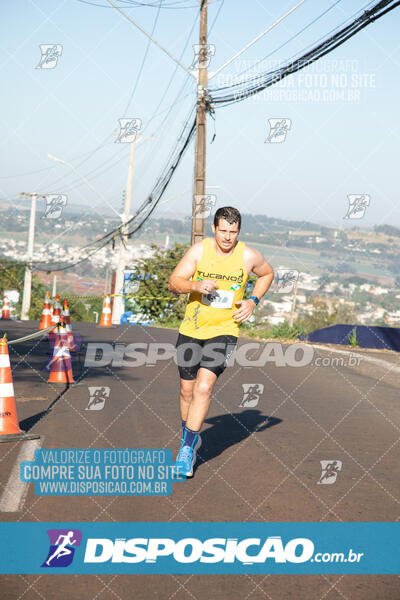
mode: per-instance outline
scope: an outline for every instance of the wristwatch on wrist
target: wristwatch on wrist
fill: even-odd
[[[257,307],[258,303],[259,304],[260,299],[258,297],[254,296],[250,296],[251,297],[248,299],[252,299]]]

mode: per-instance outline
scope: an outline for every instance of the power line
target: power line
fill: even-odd
[[[261,91],[267,85],[271,85],[291,72],[295,72],[336,48],[369,24],[382,16],[400,4],[400,1],[393,3],[393,0],[383,0],[375,5],[371,10],[366,11],[351,24],[326,40],[314,49],[297,60],[295,65],[290,64],[286,74],[278,71],[279,79],[276,72],[272,72],[272,79],[262,86],[258,86],[257,91]],[[128,236],[131,237],[140,229],[152,213],[168,185],[174,171],[180,160],[180,157],[170,174],[170,178],[168,170],[164,177],[160,177],[156,183],[150,196],[152,199],[157,197],[157,201],[151,205],[151,208],[142,222],[129,232]],[[246,96],[242,93],[240,100],[256,92],[252,87],[246,91]],[[195,123],[187,140],[188,142],[195,129]],[[233,96],[233,101],[238,101],[237,97]],[[222,102],[227,103],[227,99],[223,98]],[[212,98],[213,103],[219,101]],[[186,145],[181,150],[184,152]]]
[[[351,23],[323,41],[306,53],[284,67],[260,75],[257,79],[259,85],[253,85],[254,79],[246,87],[243,83],[231,85],[231,93],[218,96],[218,92],[224,91],[226,87],[214,90],[215,97],[210,98],[215,105],[225,105],[240,101],[272,85],[287,76],[300,70],[334,50],[367,26],[400,5],[400,1],[386,0],[381,0],[370,9],[365,11]],[[131,224],[135,225],[127,234],[128,238],[132,237],[144,224],[154,211],[166,190],[195,132],[196,123],[193,119],[194,107],[186,122],[169,160],[161,174],[156,181],[150,194],[131,218],[84,248],[95,246],[89,254],[75,263],[61,266],[46,267],[39,270],[63,270],[68,269],[86,260],[121,234],[121,228]],[[242,86],[238,93],[234,88],[238,86]],[[139,223],[133,223],[143,216]]]
[[[188,0],[180,0],[182,1],[171,2],[162,6],[163,9],[178,10],[194,8],[198,8],[198,5],[194,4],[190,5],[182,5]],[[147,3],[130,1],[126,1],[126,4],[122,7],[127,8],[131,7],[140,8],[157,8],[157,3]],[[76,0],[82,3],[103,8],[111,8],[110,6],[88,1],[90,0]],[[120,0],[121,3],[125,0]]]
[[[190,79],[189,75],[186,75],[184,81],[173,102],[166,109],[167,113],[161,122],[151,134],[154,138],[161,131],[173,109],[177,104],[186,98],[190,94],[183,95],[183,91]],[[154,110],[152,115],[148,121],[147,121],[143,132],[147,131],[151,122],[165,111],[157,112],[165,99],[166,96],[178,70],[178,65],[176,64],[173,72],[157,106]],[[199,17],[199,14],[197,13],[192,26],[178,60],[182,60],[184,54],[189,43],[190,39]],[[122,157],[117,159],[111,166],[103,171],[102,174],[117,165],[124,157]],[[106,160],[102,165],[96,168],[88,174],[91,175],[104,165],[109,163]],[[212,27],[222,7],[224,0],[222,0]],[[152,150],[152,156],[153,160],[160,146],[157,146],[156,151]],[[71,189],[73,190],[82,185],[81,181]]]
[[[111,134],[107,134],[106,138],[93,150],[91,150],[81,155],[82,156],[89,155],[77,165],[77,168],[81,167],[85,163],[89,160],[101,149],[105,147],[107,143],[111,143]],[[59,177],[54,181],[49,184],[44,185],[48,190],[56,185],[57,185],[64,180],[74,176],[73,174],[68,172],[63,175]],[[43,191],[44,186],[38,189]],[[71,185],[75,182],[73,181],[69,184]],[[75,159],[70,159],[73,160]],[[74,180],[77,181],[79,180]]]
[[[314,19],[295,34],[279,46],[273,50],[262,59],[256,62],[251,68],[254,69],[258,65],[287,45],[289,43],[295,39],[324,16],[338,4],[343,0],[335,0],[337,1],[326,9]],[[245,73],[250,70],[250,66],[239,73],[237,75],[238,78]],[[371,5],[374,0],[368,4]],[[218,89],[224,89],[223,87]],[[230,87],[229,85],[225,87]]]
[[[121,147],[118,156],[113,157],[110,162],[108,158],[85,175],[85,179],[92,180],[94,177],[101,176],[117,166],[120,162],[126,158],[126,153],[121,151],[125,150],[125,144],[120,144]],[[65,191],[72,192],[84,185],[84,184],[78,177],[75,180],[71,181],[69,185],[65,187]],[[159,114],[161,114],[166,111],[170,113],[173,107],[183,100],[188,97],[189,93],[184,96],[175,100],[172,104]],[[153,119],[160,115],[154,115],[149,121],[144,131],[148,129],[148,125]],[[155,130],[156,134],[160,129],[161,125]],[[48,186],[49,190],[54,186]],[[102,169],[103,169],[99,174],[98,171]],[[165,119],[164,119],[162,124],[164,123]],[[153,152],[152,156],[154,156]],[[54,182],[54,184],[58,182]]]
[[[55,165],[51,165],[46,167],[32,171],[5,176],[0,176],[0,179],[4,179],[20,177],[27,176],[35,174],[46,171],[49,171],[57,167]],[[94,151],[90,150],[83,153],[82,152],[69,160],[72,161],[79,158],[91,153],[93,154],[105,144],[103,143],[97,147]],[[67,174],[61,178],[68,176]],[[108,134],[107,140],[109,136]],[[83,164],[84,160],[81,164]]]
[[[170,107],[170,109],[163,121],[159,127],[160,129],[163,124],[168,117],[173,107],[178,100],[181,96],[184,88],[189,80],[189,75],[187,74],[185,78],[184,82],[173,103]],[[178,66],[176,63],[174,71],[158,105],[155,110],[155,112],[158,111],[167,93],[178,70]],[[183,56],[188,44],[199,17],[199,13],[197,13],[183,49],[179,57],[179,60],[182,60]],[[152,117],[154,119],[154,112]],[[152,135],[155,135],[154,131]]]
[[[297,37],[321,18],[328,12],[343,0],[338,0],[329,7],[307,25],[281,45],[266,56],[264,58],[253,65],[253,68],[268,58],[273,54],[285,46],[291,41]],[[87,176],[89,176],[95,173],[105,165],[109,165],[109,167],[104,172],[108,171],[121,161],[125,157],[123,156],[110,165],[109,162],[108,160],[104,162],[93,170],[89,172]],[[224,4],[224,0],[222,0],[210,29],[210,33],[213,28],[221,10]],[[159,129],[161,128],[168,117],[173,107],[178,100],[181,92],[177,94],[177,98],[171,106],[170,110],[160,125]],[[163,95],[165,96],[168,90],[177,71],[178,65],[176,65],[175,70],[165,91]],[[75,183],[71,181],[72,190],[76,189],[84,184],[78,180],[77,179]],[[234,86],[239,86],[244,82],[238,82],[238,83],[223,87],[218,88],[218,92],[224,89],[229,89]],[[47,188],[51,187],[57,183],[61,180],[73,176],[70,174],[64,175],[50,186],[47,186]],[[193,25],[187,41],[185,45],[184,49],[180,57],[180,61],[184,51],[190,38],[192,32],[194,28],[196,20]],[[258,80],[260,76],[256,76],[247,80],[250,81],[254,79]],[[241,72],[238,77],[249,70],[249,68]],[[148,123],[149,124],[154,117],[154,112],[153,115]],[[156,109],[157,111],[162,101],[162,99]],[[371,2],[365,6],[369,6],[374,2]],[[197,14],[196,19],[197,21],[198,16]],[[87,159],[81,163],[86,162]],[[348,19],[344,22],[346,22],[350,19]],[[336,28],[330,31],[334,31]],[[98,151],[96,149],[94,152]]]
[[[149,211],[137,227],[128,232],[128,238],[131,238],[144,224],[151,215],[162,198],[172,178],[194,135],[196,128],[196,118],[191,121],[190,116],[184,127],[184,133],[186,130],[186,135],[183,142],[179,145],[177,144],[175,152],[172,159],[169,162],[164,170],[165,174],[158,179],[149,197],[152,203]],[[195,109],[191,111],[192,116]],[[178,141],[183,137],[181,135]]]
[[[92,248],[87,254],[74,263],[45,263],[36,261],[32,263],[32,269],[36,271],[44,271],[49,272],[67,270],[76,266],[88,260],[108,244],[114,242],[121,234],[121,230],[128,225],[133,224],[144,212],[145,214],[137,227],[127,233],[127,237],[129,238],[142,227],[153,212],[164,194],[186,150],[194,134],[195,128],[195,121],[193,117],[194,108],[193,108],[185,123],[182,131],[176,143],[170,158],[165,166],[161,176],[157,180],[149,196],[145,199],[132,217],[127,221],[114,228],[98,239],[80,248],[79,253]],[[150,205],[150,210],[147,210]]]
[[[118,12],[138,29],[172,60],[177,64],[185,71],[191,75],[193,75],[188,68],[184,65],[177,59],[164,47],[158,42],[149,34],[131,17],[125,13],[119,6],[115,4],[113,0],[107,0]]]
[[[189,77],[187,77],[173,102],[167,109],[167,113],[153,135],[163,127],[175,105],[188,95],[182,96],[183,91],[187,84]],[[113,168],[125,158],[125,156],[119,156],[110,164],[109,158],[85,175],[85,178],[95,174],[107,164],[107,168],[100,173],[102,174]],[[157,113],[170,87],[178,69],[177,64],[173,73],[162,96],[160,101],[146,125],[146,130],[150,124],[158,115]],[[106,145],[111,135],[108,135],[93,151],[89,151],[79,155],[75,158],[88,155],[85,159],[78,164],[79,167],[89,160],[102,148]],[[137,78],[135,86],[125,111],[126,112],[136,91],[137,85],[146,60],[150,44],[149,40]],[[65,173],[46,186],[46,190],[50,190],[60,183],[73,177],[73,173]],[[48,171],[56,166],[45,167],[45,168],[21,174],[10,175],[3,178],[10,178],[24,176],[38,173]],[[196,13],[195,20],[187,38],[186,42],[179,58],[181,60],[189,42],[200,13]],[[84,184],[78,179],[73,180],[66,186],[68,191],[72,191],[82,186]],[[216,15],[210,29],[210,33],[213,28],[223,6],[225,0],[220,0],[220,4]],[[154,32],[160,11],[159,9],[167,7],[159,0],[157,13],[153,27],[152,33]],[[157,6],[147,4],[144,6]],[[136,4],[144,5],[143,3]]]
[[[8,179],[12,178],[19,177],[27,176],[50,170],[55,168],[55,165],[51,165],[53,166],[48,166],[43,168],[28,172],[11,175],[4,176],[0,176],[0,179]]]
[[[210,92],[212,104],[216,106],[224,106],[238,102],[263,90],[269,87],[291,74],[295,73],[331,52],[363,29],[395,8],[400,5],[400,0],[395,2],[392,0],[381,0],[370,9],[365,11],[347,26],[341,29],[308,52],[302,55],[294,61],[272,71],[261,74],[251,79],[250,82],[240,82],[224,88],[218,88]]]
[[[151,133],[154,138],[162,129],[173,109],[177,104],[186,98],[189,94],[183,95],[183,91],[190,79],[189,75],[186,75],[185,79],[173,102],[165,109],[167,113],[156,129]],[[165,111],[157,113],[165,98],[178,70],[178,65],[175,65],[175,68],[164,91],[158,104],[149,120],[147,121],[143,132],[147,131],[151,122]],[[119,164],[125,158],[125,154],[116,158],[110,163],[109,159],[103,162],[85,175],[86,179],[95,174],[106,165],[108,166],[99,174],[102,175]],[[190,41],[194,29],[199,18],[199,13],[197,13],[192,26],[178,60],[182,60],[183,56]],[[83,185],[82,181],[77,179],[69,184],[68,191],[70,192],[75,190]],[[210,30],[214,27],[215,23],[225,0],[222,0],[213,23]],[[152,159],[161,147],[159,144],[154,152],[152,150]],[[46,188],[51,189],[52,185]],[[71,176],[68,174],[63,177]]]
[[[101,174],[105,173],[114,167],[125,158],[125,155],[113,160],[112,164],[108,159],[92,170],[85,176],[86,178],[96,173],[106,165],[108,166]],[[136,80],[135,86],[133,90],[124,113],[125,115],[131,103],[137,88],[138,83],[146,60],[150,45],[150,39]],[[157,115],[156,113],[161,105],[171,85],[177,71],[178,65],[176,65],[174,72],[170,79],[166,89],[162,95],[161,99],[152,116],[146,125],[146,129],[151,122]],[[173,108],[182,99],[182,93],[185,86],[183,86],[172,104],[170,105],[168,113],[158,128],[159,130],[163,125]],[[60,182],[74,175],[70,173],[66,173],[57,179],[52,183],[46,186],[47,189],[51,189]],[[67,189],[72,191],[84,185],[78,178],[71,181]],[[189,42],[190,38],[199,16],[197,13],[195,19],[180,57],[181,60]],[[108,135],[102,143],[92,152],[90,156],[80,163],[78,167],[88,160],[101,148],[105,146],[110,136]],[[153,34],[155,29],[160,11],[158,10],[151,34]],[[217,13],[216,18],[221,10],[224,0],[222,0]],[[160,8],[162,0],[157,4]]]
[[[214,72],[210,75],[210,79],[216,75],[232,62],[239,57],[242,53],[246,51],[285,19],[293,13],[298,8],[304,4],[305,0],[299,0],[299,2],[282,15],[262,32],[258,35],[252,41],[247,44]]]
[[[149,51],[151,43],[151,40],[149,39],[146,47],[140,68],[138,74],[136,78],[135,84],[131,94],[124,112],[124,116],[125,116],[134,97],[142,74],[143,70]],[[151,33],[151,37],[154,34],[157,24],[160,13],[161,6],[162,4],[162,0],[160,0],[158,8]]]
[[[218,18],[225,1],[226,0],[221,0],[221,3],[215,16],[213,21],[211,25],[208,33],[211,34],[212,31]]]

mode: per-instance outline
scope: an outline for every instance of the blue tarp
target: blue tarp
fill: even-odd
[[[299,339],[315,342],[327,343],[343,345],[350,345],[349,338],[355,328],[356,336],[358,347],[383,349],[384,348],[389,350],[400,351],[400,328],[372,326],[356,325],[339,324],[317,330],[305,335],[299,336]]]

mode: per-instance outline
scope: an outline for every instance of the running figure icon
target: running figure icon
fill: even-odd
[[[65,535],[60,535],[55,543],[58,546],[54,553],[50,556],[46,562],[47,565],[50,566],[50,562],[55,558],[60,558],[66,555],[72,554],[72,550],[66,546],[70,545],[74,545],[78,540],[71,539],[74,535],[74,531],[70,531]],[[60,543],[61,538],[63,541]]]
[[[47,530],[48,538],[49,536],[50,545],[47,556],[41,567],[48,568],[54,568],[67,567],[72,563],[76,549],[80,546],[82,539],[82,532],[78,529],[51,529]]]

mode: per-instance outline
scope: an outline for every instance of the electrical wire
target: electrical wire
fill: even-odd
[[[174,106],[189,95],[182,96],[183,90],[189,79],[188,75],[185,81],[171,105],[166,110],[168,111],[164,118],[156,130],[152,134],[153,137],[161,129],[168,118]],[[84,175],[86,179],[95,174],[105,166],[107,166],[101,174],[105,173],[116,166],[125,158],[125,154],[112,162],[108,159]],[[55,187],[69,178],[73,177],[73,173],[68,172],[63,174],[51,183],[46,185],[46,190],[44,188],[38,188],[40,192],[53,193],[57,193]],[[146,124],[146,131],[151,122],[158,116],[157,112],[162,104],[178,70],[178,65],[176,65],[174,71],[158,104],[149,120]],[[107,136],[94,150],[83,153],[68,160],[72,162],[77,158],[88,155],[86,158],[77,165],[78,168],[86,162],[99,150],[107,145],[110,135]],[[0,179],[4,179],[20,177],[37,174],[42,172],[49,171],[56,168],[56,164],[42,169],[19,174],[4,176],[0,176]],[[137,78],[135,86],[124,113],[125,115],[135,93],[150,45],[149,40],[145,53]],[[85,184],[78,178],[72,181],[65,187],[65,191],[71,192]],[[195,19],[179,59],[181,60],[190,40],[195,26],[199,18],[199,12],[197,12]],[[220,0],[218,10],[209,31],[210,34],[217,20],[225,0]],[[154,32],[160,10],[158,10],[152,32]],[[158,4],[158,8],[163,7],[161,0]],[[157,6],[155,5],[145,4],[148,6]],[[112,8],[108,6],[103,6],[106,8]],[[142,5],[144,3],[137,3]]]
[[[253,68],[268,58],[298,36],[321,18],[329,11],[337,5],[342,0],[338,0],[307,25],[280,46],[271,52],[260,61],[253,66]],[[108,164],[108,168],[104,172],[108,171],[116,166],[124,157],[124,155],[111,163],[108,159],[85,176],[86,178],[95,173],[104,166]],[[210,33],[213,28],[225,1],[222,0],[210,29]],[[75,180],[75,186],[73,181],[69,184],[74,187],[68,189],[74,190],[83,185],[83,183],[79,180]],[[220,91],[226,89],[230,89],[234,86],[239,86],[244,82],[239,82],[230,86],[221,87],[216,91]],[[176,65],[175,70],[164,94],[166,94],[178,69],[178,65]],[[73,174],[67,173],[53,183],[52,186],[66,178],[71,176]],[[170,110],[163,120],[159,127],[161,128],[171,112]],[[257,76],[246,81],[258,80],[260,76]],[[179,92],[177,98],[171,106],[171,111],[175,103],[179,97]],[[250,69],[246,69],[237,75],[239,76]],[[77,166],[81,166],[87,159],[84,160]],[[156,109],[157,111],[162,102],[162,99]],[[215,89],[211,88],[211,93],[213,93]],[[93,152],[95,153],[101,146],[100,146]],[[188,42],[186,42],[184,50],[185,50]],[[369,6],[373,3],[371,2],[366,6]],[[191,31],[192,32],[195,25],[195,22]],[[154,113],[153,116],[148,123],[154,118]],[[150,40],[148,46],[149,49]],[[157,14],[158,16],[159,10]]]
[[[90,155],[83,160],[79,162],[76,168],[78,169],[80,167],[94,156],[99,150],[103,148],[108,144],[113,142],[111,133],[107,135],[99,145],[93,150],[88,151],[80,156]],[[52,182],[46,185],[46,189],[43,185],[38,188],[41,193],[50,193],[47,191],[57,185],[58,187],[64,180],[74,176],[73,172],[67,172],[60,176]],[[80,179],[75,179],[70,182],[70,186],[71,185]],[[75,159],[72,159],[67,162],[70,162]]]
[[[142,61],[135,83],[124,112],[124,116],[125,116],[131,104],[136,92],[144,67],[149,51],[151,44],[151,40],[149,39],[146,47]],[[160,13],[161,6],[162,4],[162,0],[160,0],[157,12],[155,18],[151,33],[151,37],[154,34],[157,24]]]
[[[338,31],[333,35],[324,39],[323,41],[309,51],[302,55],[292,62],[287,63],[286,65],[269,72],[263,73],[248,81],[236,83],[224,88],[218,88],[214,90],[209,90],[211,101],[214,106],[224,106],[238,102],[263,90],[271,86],[291,74],[295,73],[331,52],[363,29],[395,8],[400,5],[400,1],[388,0],[381,0],[374,5],[371,9],[365,11],[348,25]]]
[[[337,1],[326,9],[314,19],[283,43],[279,46],[273,50],[263,58],[252,65],[251,69],[253,69],[257,66],[262,63],[268,58],[277,52],[288,44],[295,39],[329,12],[331,10],[339,3],[344,0],[335,0]],[[249,67],[238,73],[236,77],[238,78],[242,75],[250,70],[250,67]],[[368,4],[372,4],[374,0],[373,0]],[[227,89],[232,86],[226,86]],[[218,89],[224,89],[222,86]],[[249,79],[245,80],[249,82]]]
[[[183,9],[198,8],[198,5],[194,4],[184,6],[183,4],[188,0],[183,0],[180,2],[171,2],[162,6],[163,9],[181,10]],[[128,1],[120,7],[128,8],[132,7],[139,8],[157,8],[157,3],[146,3],[140,2]],[[90,0],[76,0],[82,3],[103,8],[111,8],[110,6],[88,1]],[[120,0],[121,3],[125,0]]]
[[[32,269],[36,271],[44,271],[49,272],[66,270],[78,265],[88,260],[95,254],[111,242],[115,242],[115,239],[121,235],[121,229],[131,222],[137,217],[152,203],[152,208],[146,216],[141,222],[137,229],[141,228],[152,213],[160,200],[168,185],[193,135],[195,128],[195,121],[194,121],[185,142],[181,148],[172,153],[173,158],[170,165],[167,168],[167,176],[163,179],[159,177],[158,182],[154,188],[151,195],[144,201],[139,209],[127,223],[122,223],[119,227],[115,228],[100,238],[79,249],[80,254],[86,250],[90,250],[80,259],[74,263],[62,264],[53,262],[49,264],[48,261],[45,266],[40,262],[32,263]],[[173,107],[177,102],[181,94],[179,93],[177,97],[168,110],[168,112],[161,125],[165,122]],[[182,56],[189,41],[196,22],[196,19],[182,51]],[[163,97],[154,112],[151,120],[156,116],[155,113],[161,105]],[[183,138],[184,132],[178,139],[178,142]],[[186,120],[184,131],[187,127],[187,122]],[[167,87],[167,91],[171,83],[171,80]],[[175,74],[177,70],[177,64],[174,73]]]
[[[172,178],[195,132],[196,120],[192,118],[196,107],[193,107],[185,123],[182,131],[171,154],[172,158],[168,160],[162,174],[157,180],[150,194],[142,203],[136,212],[130,219],[111,230],[101,237],[83,247],[79,248],[80,253],[87,249],[87,254],[74,263],[64,263],[36,261],[32,261],[32,270],[37,271],[44,271],[48,272],[68,270],[88,260],[108,244],[114,243],[119,236],[123,240],[130,237],[141,228],[153,212],[160,201]],[[144,212],[144,216],[136,228],[127,232],[122,238],[122,230],[135,221]],[[146,209],[151,205],[150,210]]]
[[[5,176],[0,176],[0,179],[4,179],[22,177],[31,175],[46,171],[49,171],[57,167],[57,165],[51,165],[46,167],[32,171],[28,172]],[[89,154],[93,154],[99,149],[105,145],[103,141],[94,151],[90,150],[79,154],[69,160],[70,162],[80,158]],[[108,134],[106,140],[110,137]],[[84,160],[79,164],[83,164]],[[62,176],[60,179],[66,176]]]
[[[177,144],[173,158],[167,164],[164,170],[164,175],[159,178],[154,186],[152,191],[149,196],[149,199],[152,203],[149,211],[137,227],[128,232],[127,237],[130,238],[140,229],[151,215],[162,198],[190,142],[194,135],[196,127],[196,121],[195,117],[191,122],[190,117],[189,118],[185,125],[184,130],[186,134],[184,138],[184,142],[180,145]],[[178,139],[178,143],[183,138],[184,132]],[[196,108],[193,108],[191,112],[193,114]]]
[[[322,41],[329,35],[338,30],[353,19],[361,12],[358,10],[340,24],[332,29],[326,34],[304,48],[302,51],[304,53],[317,44]],[[237,77],[247,72],[251,69],[260,64],[288,43],[286,42],[272,51],[262,59],[250,67],[246,68],[237,75]],[[259,74],[258,74],[240,82],[223,87],[218,88],[219,90],[228,89],[234,86],[241,85],[244,81],[249,82],[259,78]],[[326,11],[325,11],[312,22],[287,41],[290,41],[296,37],[300,33],[311,25],[317,20],[324,15]],[[292,55],[283,61],[279,64],[284,64],[297,56],[297,53]],[[361,9],[365,10],[377,0],[372,0]]]
[[[102,174],[113,168],[125,158],[124,154],[112,162],[108,159],[86,174],[84,178],[88,179],[91,175],[97,174],[107,164],[107,168],[100,173]],[[156,113],[161,105],[176,74],[178,65],[176,65],[176,68],[158,105],[149,121],[147,122],[145,132],[152,120],[158,116]],[[138,80],[144,67],[145,60],[150,46],[150,39],[140,68],[135,87],[132,93],[124,113],[126,113],[136,91]],[[73,173],[66,173],[54,181],[50,184],[46,186],[48,194],[48,190],[68,178],[73,177]],[[83,182],[79,179],[72,179],[65,191],[73,191],[82,186]],[[168,117],[173,107],[182,100],[182,92],[176,96],[174,101],[170,106],[170,110],[159,126],[160,129]],[[100,148],[105,146],[110,136],[108,135],[102,143],[92,153],[87,159],[78,164],[78,168],[93,156]],[[180,58],[181,59],[190,40],[191,35],[199,17],[198,13],[189,34]],[[159,12],[158,10],[152,32],[153,35],[158,18]],[[221,10],[224,0],[222,1],[217,13],[217,17]],[[158,6],[162,3],[159,1]]]
[[[167,111],[162,121],[152,133],[151,136],[155,137],[158,133],[162,131],[164,125],[167,121],[174,107],[187,97],[189,93],[184,95],[184,90],[191,78],[189,75],[187,75],[173,102],[164,110],[158,113],[160,107],[164,101],[169,89],[172,84],[178,70],[177,63],[173,72],[157,106],[154,110],[152,115],[146,123],[143,133],[147,132],[149,126],[153,120],[162,114]],[[125,153],[122,153],[122,156],[117,157],[111,161],[107,159],[84,176],[90,181],[92,175],[97,176],[100,169],[102,175],[117,166],[121,161],[125,159]],[[192,26],[178,60],[182,60],[184,54],[192,36],[193,31],[199,19],[200,13],[198,12]],[[67,188],[69,193],[85,185],[80,179],[76,179],[71,182]],[[224,0],[222,0],[210,30],[211,31],[222,8]],[[157,145],[156,152],[152,151],[152,163],[154,158],[161,146]],[[63,177],[69,176],[69,173]],[[146,162],[148,166],[151,164]]]
[[[160,106],[161,106],[178,71],[178,65],[175,65],[175,68],[164,91],[158,104],[154,110],[152,115],[146,123],[143,133],[147,132],[152,121],[166,111],[167,111],[163,119],[156,129],[151,133],[151,137],[154,137],[162,131],[164,125],[167,121],[174,107],[183,100],[187,98],[189,93],[184,95],[184,89],[191,78],[187,74],[174,100],[165,110],[158,113]],[[108,164],[108,168],[104,169],[101,174],[105,173],[116,166],[125,156],[120,157],[110,165],[108,159],[85,176],[86,178],[95,173],[105,165]],[[178,59],[181,60],[190,40],[194,29],[199,18],[199,12],[194,21],[185,43],[184,47]],[[72,191],[83,185],[82,181],[76,180],[76,185],[69,189]],[[154,158],[161,146],[157,146],[156,152],[152,151],[152,163]],[[222,6],[224,0],[223,1],[219,8],[219,12]],[[146,165],[150,164],[147,160]]]
[[[158,125],[157,129],[152,132],[151,136],[155,137],[158,132],[162,131],[163,126],[167,121],[174,107],[182,99],[186,98],[189,94],[183,96],[183,91],[190,79],[190,75],[186,75],[186,77],[172,104],[170,105],[167,113],[160,124]],[[158,115],[157,113],[171,86],[176,74],[178,71],[178,66],[176,63],[174,71],[170,78],[166,88],[161,96],[161,99],[158,104],[146,125],[144,132],[146,132],[150,124]],[[199,19],[200,12],[198,11],[182,51],[179,57],[179,60],[183,60],[182,59],[192,35],[194,29]],[[209,30],[209,34],[211,33],[219,16],[225,0],[221,0],[217,11]],[[121,157],[102,172],[102,174],[116,166],[124,157]],[[109,163],[108,160],[85,176],[87,178],[105,165]],[[83,185],[83,182],[77,180],[77,184],[72,189],[72,191]],[[154,159],[155,154],[152,150],[152,158]],[[156,153],[160,147],[161,146],[157,146]],[[145,163],[149,166],[149,161]],[[154,31],[154,26],[153,28],[152,35]]]
[[[208,35],[210,35],[213,29],[221,11],[221,10],[223,7],[225,0],[221,0],[221,2],[218,8],[218,10],[216,14],[208,32]]]
[[[365,12],[348,26],[326,40],[321,44],[305,55],[298,59],[295,64],[290,64],[287,74],[294,72],[323,56],[346,41],[362,29],[396,7],[400,4],[400,0],[396,2],[392,0],[381,0],[371,9]],[[181,149],[176,160],[176,166],[173,160],[164,176],[161,176],[156,183],[149,197],[152,200],[156,199],[150,210],[140,224],[127,233],[129,238],[140,229],[152,213],[164,193],[167,186],[195,130],[195,123],[194,123],[185,143]],[[275,70],[272,74],[273,79],[267,85],[271,85],[276,82],[277,78]],[[256,92],[251,88],[245,91],[249,95]],[[281,79],[285,75],[277,71]],[[258,91],[259,91],[267,86],[263,84]],[[222,101],[226,103],[228,99],[224,98]],[[232,100],[237,101],[236,95]],[[215,98],[211,99],[215,102]]]
[[[370,9],[365,11],[357,18],[347,26],[341,29],[308,52],[298,58],[284,67],[262,74],[256,79],[261,80],[257,86],[252,85],[242,88],[239,94],[235,92],[228,95],[218,96],[218,92],[225,91],[226,88],[214,90],[215,96],[211,97],[212,103],[216,105],[225,105],[240,101],[266,88],[292,73],[296,72],[329,53],[367,26],[400,5],[400,1],[386,0],[381,0]],[[130,239],[144,224],[154,211],[166,190],[194,134],[196,126],[196,120],[192,118],[196,107],[193,107],[168,161],[162,173],[157,180],[150,194],[131,218],[84,248],[94,247],[87,255],[75,263],[62,266],[54,265],[43,267],[36,263],[33,266],[35,270],[41,270],[52,271],[69,269],[87,260],[97,252],[121,235],[122,241],[125,237]],[[140,222],[122,236],[122,229],[135,222],[142,215]],[[208,105],[208,111],[213,110],[212,106]]]

